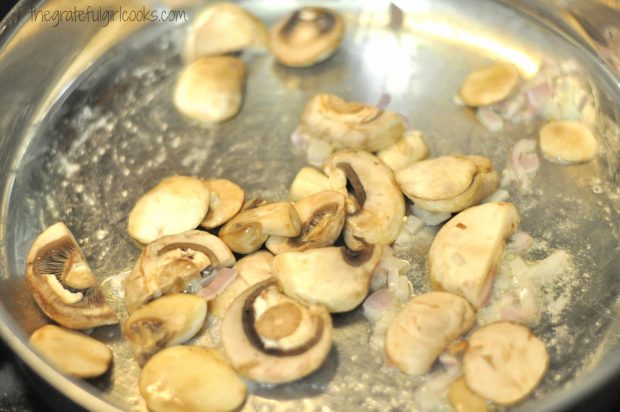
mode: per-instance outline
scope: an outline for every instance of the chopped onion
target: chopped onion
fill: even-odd
[[[483,200],[482,203],[498,202],[502,202],[508,199],[510,196],[509,192],[503,189],[499,189],[493,193]]]
[[[207,277],[209,280],[204,287],[200,293],[204,296],[206,300],[211,300],[221,293],[233,282],[237,275],[236,271],[231,268],[223,268],[214,270],[212,274]]]
[[[383,316],[389,310],[397,304],[396,297],[393,293],[385,289],[381,289],[374,292],[366,298],[363,304],[363,309],[365,317],[371,322],[375,322]]]
[[[503,129],[503,120],[501,116],[492,109],[494,108],[488,106],[478,108],[476,112],[476,116],[480,123],[488,130],[492,132],[495,132]]]
[[[414,204],[411,209],[414,216],[418,218],[425,224],[430,226],[434,226],[444,222],[450,219],[452,215],[449,213],[440,213],[428,211],[424,209],[420,208]]]
[[[533,238],[527,233],[522,231],[518,231],[511,235],[507,242],[506,247],[507,251],[520,251],[528,248],[533,242]]]
[[[329,142],[323,140],[317,139],[310,139],[307,148],[306,156],[306,160],[313,166],[322,167],[325,160],[328,156],[332,153],[333,149]]]
[[[384,93],[382,93],[376,105],[376,107],[380,109],[382,111],[386,110],[389,105],[391,101],[391,97],[390,94]]]
[[[308,146],[310,139],[310,137],[304,132],[300,124],[293,132],[291,136],[291,141],[295,149],[305,150]]]
[[[570,256],[566,251],[560,250],[551,254],[544,259],[533,263],[526,263],[522,258],[515,258],[510,263],[510,267],[514,275],[520,277],[524,277],[541,282],[548,281],[561,274],[570,266],[571,262]]]

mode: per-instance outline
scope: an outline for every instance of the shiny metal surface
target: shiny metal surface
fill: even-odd
[[[585,71],[584,79],[595,100],[597,133],[605,150],[596,160],[585,165],[560,167],[544,161],[531,194],[512,192],[510,200],[520,208],[523,229],[545,242],[547,249],[568,249],[574,257],[577,274],[556,288],[571,291],[569,304],[559,320],[547,316],[535,330],[549,346],[552,365],[535,395],[516,410],[556,410],[596,387],[620,367],[617,302],[620,264],[618,163],[620,148],[620,86],[618,78],[594,53],[590,43],[564,25],[551,4],[523,1],[515,2],[432,0],[396,2],[405,12],[402,28],[391,25],[388,1],[350,1],[312,1],[338,9],[346,15],[347,31],[341,50],[330,60],[310,69],[288,69],[277,64],[270,55],[244,56],[250,69],[242,112],[230,122],[208,128],[182,118],[172,106],[171,95],[177,72],[182,66],[180,51],[186,25],[173,23],[114,25],[109,31],[91,23],[48,25],[29,21],[29,10],[34,1],[23,1],[2,28],[0,54],[0,177],[0,335],[42,377],[90,410],[145,409],[136,389],[139,370],[116,327],[99,328],[93,335],[109,344],[116,354],[113,372],[92,384],[65,379],[26,346],[27,335],[45,321],[35,306],[23,281],[24,259],[34,238],[47,226],[61,219],[71,228],[117,309],[123,314],[114,283],[117,276],[131,267],[139,249],[126,233],[126,217],[136,199],[161,178],[174,173],[233,179],[252,195],[259,194],[274,200],[284,198],[291,179],[304,162],[303,154],[293,151],[289,138],[309,97],[322,90],[351,99],[375,103],[384,92],[392,95],[391,109],[401,112],[428,137],[433,156],[457,152],[487,155],[502,169],[509,149],[521,137],[535,137],[538,123],[511,125],[499,134],[491,134],[476,122],[472,113],[454,105],[452,99],[464,76],[472,69],[496,59],[511,61],[525,73],[533,74],[544,59],[576,59]],[[330,358],[319,372],[299,382],[274,388],[255,386],[244,410],[347,410],[353,405],[364,410],[410,410],[420,402],[415,392],[424,379],[410,378],[384,365],[382,354],[367,345],[369,328],[360,311],[335,317],[335,345]],[[279,1],[277,8],[263,0],[242,3],[269,24],[304,1]],[[425,249],[421,247],[404,254],[414,262],[410,277],[417,294],[426,290]],[[65,7],[67,2],[51,1],[43,4]]]

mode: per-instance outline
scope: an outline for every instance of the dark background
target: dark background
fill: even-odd
[[[18,361],[4,342],[0,338],[0,412],[20,412],[57,410],[62,411],[78,411],[81,410],[43,382],[39,381],[22,363]],[[568,412],[580,412],[585,411],[608,412],[620,411],[620,373],[615,379],[600,391],[587,398]],[[4,17],[17,1],[13,0],[0,0],[0,18]]]

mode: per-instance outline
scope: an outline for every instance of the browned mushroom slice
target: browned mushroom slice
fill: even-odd
[[[344,22],[341,16],[333,10],[321,7],[304,7],[297,10],[273,26],[270,31],[270,48],[279,62],[287,66],[298,67],[310,66],[327,59],[336,51],[340,44],[344,33]]]
[[[218,235],[234,252],[241,253],[251,253],[259,249],[270,235],[290,237],[299,236],[301,229],[301,222],[299,216],[292,203],[288,202],[278,202],[251,208],[246,208],[222,227]]]
[[[384,247],[367,245],[364,249],[357,251],[352,251],[343,247],[330,247],[307,250],[303,252],[287,252],[277,255],[273,262],[273,274],[280,282],[286,294],[302,302],[313,304],[321,304],[333,313],[350,311],[359,305],[368,294],[372,272],[380,259]]]
[[[405,127],[404,119],[397,113],[383,111],[377,107],[356,102],[346,102],[338,96],[327,94],[318,94],[308,101],[301,118],[301,127],[304,133],[313,138],[328,141],[336,149],[358,149],[373,152],[385,149],[393,144],[402,137]]]
[[[205,186],[210,190],[209,208],[207,213],[200,226],[210,229],[218,227],[224,224],[239,212],[243,204],[244,192],[237,184],[225,179],[212,179],[204,181]]]
[[[32,345],[51,363],[64,373],[81,378],[92,378],[102,375],[108,370],[113,359],[113,354],[108,346],[84,334],[53,325],[46,325],[34,331],[29,340]]]
[[[266,242],[266,246],[272,253],[277,254],[289,251],[303,251],[308,249],[324,247],[332,245],[339,236],[343,226],[345,217],[345,196],[341,193],[334,191],[323,191],[298,201],[295,206],[302,223],[300,236],[292,237],[271,236]]]
[[[166,347],[182,343],[190,339],[199,332],[203,325],[207,314],[207,303],[205,299],[199,296],[187,294],[173,293],[162,297],[149,303],[133,312],[124,324],[123,329],[125,335],[139,364],[143,365],[154,353]]]
[[[553,162],[560,163],[573,163],[586,162],[592,160],[596,155],[598,148],[597,140],[587,126],[583,123],[572,121],[556,121],[546,124],[539,132],[539,140],[541,150],[547,159]]]
[[[480,68],[469,74],[464,81],[459,93],[460,97],[467,106],[482,106],[498,102],[508,97],[519,81],[519,72],[512,64],[497,64],[496,65]]]
[[[324,307],[316,305],[307,307],[284,295],[275,280],[267,280],[250,288],[236,299],[224,315],[221,333],[223,346],[234,367],[243,375],[258,382],[267,383],[284,383],[299,379],[312,373],[322,365],[330,351],[332,342],[332,325],[329,313]]]
[[[217,237],[203,231],[193,230],[181,234],[164,237],[150,244],[143,250],[125,284],[125,302],[127,310],[131,313],[144,304],[165,294],[185,291],[192,284],[200,280],[202,272],[208,268],[219,268],[233,266],[235,259],[229,248]]]
[[[27,257],[25,277],[32,291],[36,302],[46,315],[63,326],[74,329],[86,329],[98,326],[118,323],[118,319],[110,306],[106,303],[98,283],[87,263],[75,239],[70,231],[63,223],[59,222],[49,227],[35,240]]]

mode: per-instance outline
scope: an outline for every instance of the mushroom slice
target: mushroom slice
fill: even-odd
[[[407,168],[400,171],[396,174],[396,180],[407,197],[411,199],[417,207],[433,212],[442,213],[448,213],[457,212],[478,203],[497,190],[499,183],[499,175],[493,168],[492,160],[479,156],[444,156],[415,163]]]
[[[332,325],[329,313],[324,307],[316,305],[306,307],[283,294],[276,280],[268,280],[257,284],[247,290],[235,300],[224,315],[221,332],[223,346],[235,369],[245,376],[258,382],[275,384],[294,381],[310,374],[320,367],[328,356],[332,342]]]
[[[165,294],[185,291],[193,283],[201,279],[201,273],[209,267],[214,269],[233,266],[235,259],[233,254],[223,241],[217,237],[203,231],[194,230],[183,233],[164,237],[150,244],[143,250],[125,284],[125,302],[127,310],[131,313],[146,303]]]
[[[64,223],[60,222],[49,227],[37,237],[27,256],[25,276],[37,304],[46,315],[63,326],[73,329],[86,329],[98,326],[118,323],[118,319],[110,306],[106,303],[97,280],[88,265],[73,235]]]
[[[174,103],[177,109],[185,116],[203,122],[222,122],[235,116],[239,111],[241,107],[244,83],[246,75],[246,67],[244,62],[239,58],[228,56],[220,56],[216,57],[203,57],[196,60],[184,68],[179,77],[174,94]]]
[[[149,410],[155,412],[188,412],[211,411],[232,411],[240,409],[247,395],[247,387],[231,367],[216,350],[195,346],[173,346],[160,351],[149,360],[142,370],[139,380],[140,393],[145,400]]]
[[[289,192],[289,199],[294,202],[323,191],[331,189],[329,178],[320,171],[312,167],[303,167],[296,175],[291,185]]]
[[[339,175],[343,175],[353,190],[355,199],[359,207],[357,211],[347,216],[344,231],[345,242],[349,248],[354,249],[364,248],[364,244],[383,245],[391,244],[397,237],[403,224],[405,213],[405,205],[402,193],[395,181],[392,171],[373,155],[363,151],[344,150],[335,153],[326,160],[325,172],[330,178]]]
[[[255,284],[271,278],[273,255],[266,251],[259,251],[241,258],[233,267],[237,274],[235,280],[220,294],[208,302],[209,314],[221,319],[226,310],[237,296],[238,296],[251,286]]]
[[[200,225],[205,228],[210,229],[218,227],[224,224],[239,212],[243,204],[244,192],[237,184],[225,179],[210,179],[203,182],[210,191],[209,208],[207,213]]]
[[[38,351],[53,365],[65,374],[81,378],[93,378],[104,374],[109,368],[113,359],[113,354],[108,346],[84,334],[54,325],[46,325],[33,332],[28,342]]]
[[[405,129],[404,119],[397,113],[384,111],[377,107],[355,102],[346,102],[338,96],[327,94],[317,94],[307,104],[301,117],[301,130],[310,137],[330,142],[335,149],[357,149],[375,152],[389,147],[402,137]]]
[[[258,250],[268,237],[272,235],[290,237],[298,236],[301,231],[301,222],[298,214],[291,202],[278,202],[251,208],[247,208],[240,213],[223,226],[219,232],[219,236],[234,252],[247,254]]]
[[[475,323],[475,312],[467,301],[459,296],[443,292],[431,292],[413,298],[392,321],[388,329],[385,340],[385,351],[390,362],[409,375],[420,375],[428,372],[434,362],[449,343],[468,331]]]
[[[468,106],[483,106],[499,102],[509,96],[516,86],[520,78],[518,70],[512,64],[498,64],[486,67],[475,70],[467,76],[462,85],[460,90],[459,95],[463,102]]]
[[[486,400],[471,390],[467,385],[464,378],[461,377],[452,383],[449,389],[448,396],[450,404],[457,412],[488,412],[488,405]]]
[[[431,282],[434,288],[457,294],[466,298],[474,307],[479,308],[485,305],[491,291],[496,264],[502,255],[506,239],[515,230],[519,223],[519,218],[517,210],[512,204],[501,202],[492,202],[469,208],[458,214],[445,224],[439,231],[433,241],[429,253],[429,267]]]
[[[274,25],[270,31],[270,47],[277,60],[282,64],[293,67],[303,67],[310,66],[325,60],[335,53],[341,43],[344,32],[344,22],[341,16],[335,11],[321,7],[302,7]]]
[[[547,124],[540,129],[539,136],[540,146],[543,153],[548,160],[558,163],[572,163],[587,162],[593,159],[596,155],[598,147],[596,139],[587,126],[582,123],[573,121],[555,121]]]
[[[266,242],[266,246],[272,253],[277,254],[289,251],[302,251],[314,248],[319,248],[332,245],[340,235],[345,219],[345,196],[341,193],[334,191],[322,191],[296,202],[295,206],[301,221],[301,233],[295,237],[271,236]]]
[[[225,2],[210,6],[200,12],[191,26],[185,45],[185,57],[190,62],[199,57],[222,55],[246,49],[267,49],[269,40],[269,35],[266,28],[258,18],[236,4]]]
[[[395,172],[426,158],[429,154],[429,148],[421,132],[417,131],[410,131],[390,146],[378,152],[376,156]]]
[[[204,298],[194,295],[178,293],[173,293],[162,297],[149,303],[133,312],[124,324],[123,331],[139,364],[144,365],[149,358],[158,351],[166,347],[182,343],[190,339],[198,333],[203,326],[207,313],[207,303]]]
[[[135,239],[144,244],[150,243],[164,236],[175,234],[194,229],[198,226],[205,216],[208,210],[210,194],[209,190],[199,178],[185,176],[173,176],[164,179],[140,198],[130,212],[128,220],[128,232]]]
[[[367,245],[365,249],[353,251],[343,247],[330,247],[307,250],[303,252],[285,252],[274,257],[273,264],[273,274],[280,282],[285,293],[293,298],[308,304],[319,304],[325,306],[330,312],[335,313],[350,311],[359,305],[368,294],[372,272],[379,261],[381,257],[383,247]]]
[[[481,396],[502,405],[514,404],[526,397],[539,383],[547,370],[548,362],[548,354],[542,341],[532,334],[530,330],[524,326],[508,322],[495,322],[487,325],[473,332],[469,339],[469,345],[463,359],[463,368],[465,380],[469,388]]]

